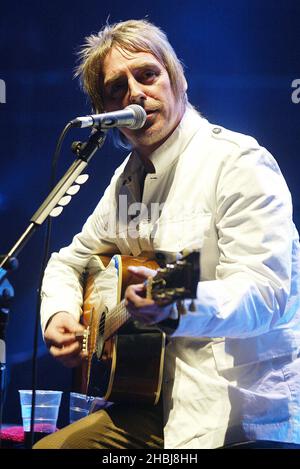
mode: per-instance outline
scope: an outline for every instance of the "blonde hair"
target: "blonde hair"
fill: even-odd
[[[80,77],[81,82],[84,89],[91,99],[94,110],[99,113],[104,111],[101,91],[102,87],[102,65],[105,58],[112,47],[116,46],[131,52],[145,52],[150,53],[164,66],[167,71],[175,97],[180,100],[187,101],[186,94],[186,82],[182,65],[175,52],[169,42],[166,35],[160,28],[145,20],[129,20],[109,25],[105,25],[97,34],[93,34],[86,38],[86,41],[79,53],[79,64],[76,69],[75,75]]]

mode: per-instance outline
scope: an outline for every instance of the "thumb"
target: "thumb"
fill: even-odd
[[[146,279],[150,277],[154,277],[156,274],[157,273],[156,270],[141,266],[135,267],[137,266],[128,266],[128,268],[129,272],[133,273],[133,274],[142,279]]]
[[[82,331],[84,328],[70,313],[66,313],[62,312],[63,313],[58,313],[53,319],[53,323],[59,328],[60,328],[66,332],[74,333],[78,331]]]
[[[85,329],[83,325],[79,323],[76,319],[71,316],[69,317],[65,325],[68,330],[68,332],[74,333],[79,331],[83,331]]]

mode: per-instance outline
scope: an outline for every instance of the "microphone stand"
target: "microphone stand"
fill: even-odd
[[[67,191],[86,167],[94,154],[104,143],[107,133],[100,129],[94,129],[88,141],[83,143],[78,142],[76,148],[77,159],[73,163],[66,172],[39,208],[34,214],[30,220],[30,224],[25,230],[15,244],[7,254],[3,256],[0,262],[0,269],[9,261],[9,259],[18,255],[29,239],[39,226],[43,223],[63,197]]]
[[[8,273],[4,270],[21,251],[38,227],[41,226],[46,219],[57,205],[59,206],[61,200],[69,189],[86,167],[97,150],[103,146],[106,136],[107,130],[103,130],[99,128],[94,128],[89,138],[86,142],[73,142],[72,149],[77,157],[75,160],[31,218],[30,223],[21,236],[7,254],[0,256],[0,272]],[[6,307],[1,313],[0,322],[1,336],[0,347],[1,345],[0,368],[0,433],[2,425],[2,413],[4,397],[5,375],[5,338],[6,326],[8,322],[8,310]],[[31,416],[31,434],[33,431],[33,425],[35,408],[35,394],[33,389]],[[13,290],[11,286],[12,291],[10,296],[13,297]]]

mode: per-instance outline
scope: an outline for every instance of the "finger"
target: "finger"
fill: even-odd
[[[67,347],[73,344],[79,343],[80,342],[75,335],[76,334],[64,334],[58,338],[57,337],[56,335],[48,338],[45,338],[45,342],[48,348],[52,346],[54,346],[60,349],[63,347]]]
[[[60,312],[55,313],[49,320],[47,324],[46,330],[51,328],[60,329],[66,332],[73,332],[78,329],[81,330],[83,326],[78,321],[78,320],[73,317],[69,312],[63,311],[58,311]]]
[[[70,358],[80,354],[81,350],[81,346],[77,340],[76,342],[70,345],[59,347],[52,345],[48,348],[51,353],[55,358],[62,357],[70,357]]]
[[[47,345],[54,345],[58,347],[60,347],[64,345],[68,345],[74,342],[76,339],[75,333],[63,333],[56,330],[55,329],[54,333],[51,331],[47,331],[49,332],[45,334],[45,341]]]
[[[154,301],[153,300],[142,297],[136,293],[133,289],[131,289],[126,293],[125,302],[126,306],[131,304],[132,305],[138,308],[139,308],[150,306],[154,305]]]
[[[154,277],[155,276],[157,272],[153,269],[150,269],[146,267],[142,266],[137,267],[135,266],[128,266],[128,270],[132,273],[138,277],[145,279],[146,279],[150,277]]]
[[[83,331],[85,328],[84,326],[77,322],[72,318],[67,321],[60,322],[56,322],[52,324],[51,323],[48,330],[47,328],[46,332],[49,330],[52,334],[54,330],[62,334],[72,334],[74,335],[75,333]]]
[[[132,302],[134,298],[139,297],[140,299],[143,298],[145,299],[145,295],[146,293],[144,284],[134,284],[136,285],[131,285],[128,287],[127,288],[125,292],[125,300],[130,299]]]
[[[141,284],[137,284],[131,285],[128,287],[128,291],[132,291],[139,292],[145,291],[145,286],[142,282]]]
[[[74,318],[70,316],[70,317],[67,318],[67,321],[64,321],[62,327],[66,332],[73,333],[79,332],[85,329],[85,327],[81,324],[77,322]]]

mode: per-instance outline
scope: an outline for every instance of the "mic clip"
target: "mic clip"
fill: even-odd
[[[73,143],[72,141],[71,147],[71,151],[77,156],[78,156],[82,146],[82,142],[80,141],[74,141]]]
[[[95,127],[92,131],[87,141],[83,142],[79,141],[74,141],[71,145],[71,151],[80,159],[88,162],[91,157],[95,152],[98,149],[102,146],[106,138],[107,130],[103,130]]]

